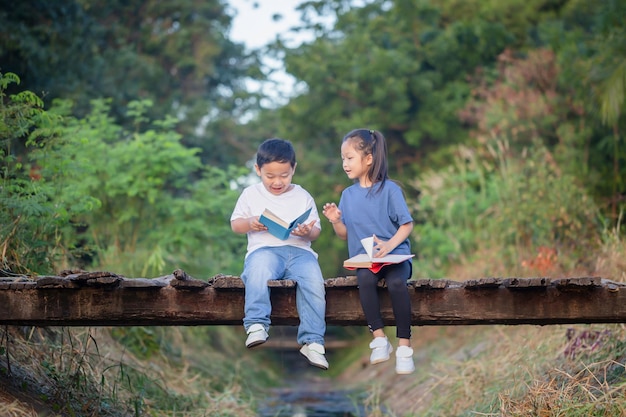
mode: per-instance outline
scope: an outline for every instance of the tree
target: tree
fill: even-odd
[[[60,237],[68,230],[72,217],[92,208],[97,202],[88,195],[79,196],[69,203],[56,195],[56,189],[52,183],[44,179],[41,165],[31,158],[16,156],[12,148],[18,143],[33,149],[42,146],[42,143],[58,134],[55,128],[60,119],[44,110],[43,100],[29,90],[7,95],[6,90],[11,84],[20,84],[20,78],[14,73],[0,73],[0,165],[1,169],[0,174],[0,275],[18,275],[51,270],[56,261],[60,259],[68,249]]]
[[[487,21],[476,14],[461,21],[449,21],[437,2],[420,1],[391,3],[377,0],[360,7],[347,7],[350,3],[338,1],[324,2],[326,9],[320,8],[322,2],[314,2],[319,13],[329,10],[336,14],[336,23],[330,28],[320,28],[315,41],[297,48],[290,48],[279,43],[275,45],[277,53],[284,54],[287,70],[305,85],[304,93],[290,101],[281,111],[285,120],[289,120],[289,131],[300,137],[315,137],[317,143],[310,145],[324,153],[336,152],[338,138],[352,128],[369,126],[381,130],[389,139],[393,172],[404,174],[417,173],[420,164],[446,161],[441,151],[466,139],[466,131],[456,114],[470,93],[466,78],[477,66],[490,64],[501,51],[514,40],[502,23]]]
[[[94,100],[90,113],[83,118],[71,117],[71,101],[56,101],[50,112],[63,118],[58,128],[59,136],[43,143],[40,149],[30,154],[40,167],[42,177],[53,184],[55,191],[52,201],[60,207],[66,207],[80,197],[88,196],[99,203],[91,210],[75,215],[71,219],[76,228],[75,236],[68,236],[66,246],[74,244],[94,257],[88,264],[131,276],[155,276],[182,267],[194,276],[234,271],[243,258],[245,247],[230,229],[229,216],[239,192],[231,185],[244,174],[241,169],[222,170],[216,167],[203,166],[196,149],[184,146],[174,127],[177,122],[172,116],[157,120],[147,118],[150,101],[129,102],[127,116],[136,122],[132,131],[116,123],[107,100]],[[64,260],[70,267],[78,261],[68,257]],[[192,174],[200,178],[190,181]]]
[[[599,104],[602,122],[611,128],[613,135],[612,185],[610,203],[612,219],[619,221],[618,210],[621,214],[626,206],[626,182],[623,177],[626,173],[626,168],[623,162],[626,157],[626,150],[624,146],[623,135],[624,122],[623,109],[626,93],[626,24],[623,19],[626,14],[626,4],[622,1],[609,1],[599,14],[599,35],[593,39],[599,53],[593,58],[590,79]]]
[[[552,47],[556,53],[560,71],[559,86],[563,93],[563,101],[567,100],[572,111],[567,122],[560,125],[557,133],[560,137],[573,139],[562,143],[555,155],[565,168],[578,174],[584,182],[602,209],[615,225],[619,225],[620,213],[625,207],[626,184],[624,180],[626,173],[626,167],[623,162],[626,157],[626,149],[623,145],[623,136],[626,120],[623,116],[623,106],[626,89],[626,56],[624,52],[626,35],[623,16],[626,12],[626,5],[621,1],[609,1],[596,4],[578,0],[571,0],[564,10],[560,21],[542,26],[538,31],[539,38]],[[579,150],[576,164],[572,164],[572,152]]]
[[[29,0],[16,3],[0,0],[0,70],[23,74],[23,85],[32,91],[40,92],[47,106],[56,98],[70,99],[75,102],[74,111],[77,117],[87,115],[91,99],[112,98],[112,115],[121,123],[126,123],[124,108],[132,100],[151,100],[154,104],[148,116],[159,119],[166,114],[173,114],[182,121],[176,126],[185,143],[192,147],[200,147],[203,160],[224,164],[233,160],[227,157],[234,148],[218,136],[223,124],[234,121],[251,108],[258,107],[258,97],[245,91],[245,77],[263,79],[256,54],[246,52],[243,45],[230,41],[227,36],[231,21],[221,0],[160,2],[156,0],[106,1],[69,0],[57,1]]]

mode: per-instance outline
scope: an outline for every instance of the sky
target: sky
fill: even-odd
[[[229,38],[234,41],[244,43],[249,49],[262,47],[275,40],[277,34],[287,32],[290,28],[299,24],[300,14],[294,9],[305,0],[228,0],[227,4],[236,11]],[[264,85],[250,82],[248,87],[254,91],[262,90],[267,95],[273,98],[275,104],[284,104],[286,100],[285,96],[291,95],[295,88],[295,79],[282,71],[279,71],[270,78],[278,84]],[[301,42],[311,40],[311,35],[299,34],[289,46],[296,45]],[[281,63],[272,61],[267,58],[264,62],[273,67],[282,67]],[[283,17],[276,22],[272,19],[275,14],[279,14]]]
[[[238,12],[234,20],[230,36],[232,40],[244,43],[251,48],[260,47],[274,40],[277,33],[286,31],[291,27],[299,23],[299,13],[294,9],[305,0],[228,0],[227,4]],[[271,18],[276,14],[283,15],[281,20],[275,21]]]

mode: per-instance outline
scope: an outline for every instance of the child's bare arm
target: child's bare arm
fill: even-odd
[[[231,221],[231,229],[236,233],[243,234],[247,233],[251,231],[266,231],[268,228],[259,222],[259,216],[254,216],[247,218],[241,218],[235,219]]]
[[[375,236],[374,235],[375,248],[375,252],[374,257],[382,257],[387,255],[393,251],[401,242],[408,238],[413,228],[413,222],[409,222],[404,224],[399,227],[396,233],[392,238],[387,241],[384,241]]]

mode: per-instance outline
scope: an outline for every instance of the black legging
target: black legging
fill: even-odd
[[[412,264],[408,260],[399,264],[395,264],[384,266],[376,275],[368,269],[357,269],[357,279],[361,304],[367,322],[369,327],[372,332],[384,327],[382,316],[380,310],[380,305],[377,285],[379,280],[384,278],[390,296],[396,324],[396,337],[410,339],[411,335],[411,302],[407,286],[407,280],[411,277],[412,271]]]

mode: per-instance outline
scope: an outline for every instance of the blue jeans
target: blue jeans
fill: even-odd
[[[324,344],[324,336],[326,328],[325,317],[326,302],[324,281],[318,261],[314,254],[304,249],[292,246],[259,248],[247,256],[244,265],[244,270],[241,276],[245,286],[245,313],[243,324],[246,330],[254,323],[263,324],[267,332],[271,323],[270,318],[271,311],[270,292],[268,285],[269,280],[291,279],[296,282],[296,305],[300,320],[297,337],[297,341],[300,345],[311,343]]]

